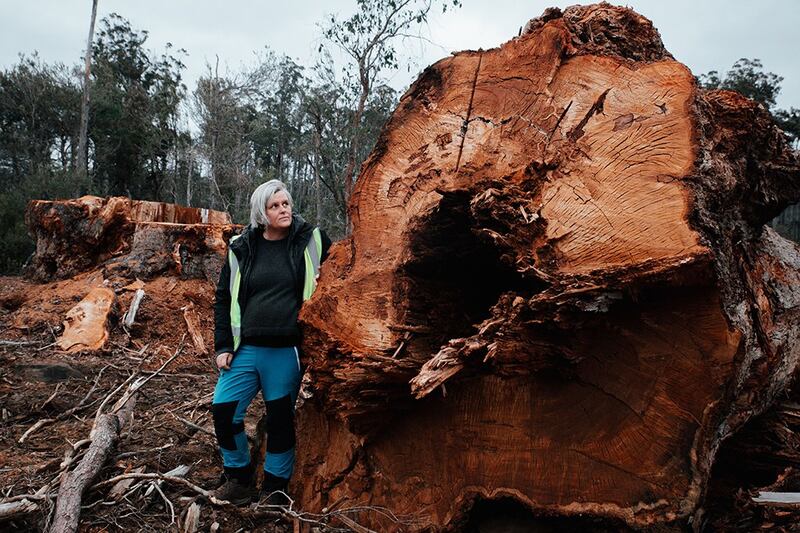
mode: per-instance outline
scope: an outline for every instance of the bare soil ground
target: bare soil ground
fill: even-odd
[[[62,461],[73,445],[87,438],[98,407],[109,394],[135,372],[146,376],[177,354],[174,360],[138,393],[132,424],[125,428],[112,459],[105,464],[93,484],[126,473],[166,473],[181,466],[190,468],[184,479],[208,491],[217,485],[222,468],[215,441],[210,409],[216,374],[212,361],[213,285],[207,281],[160,277],[144,283],[145,296],[132,329],[123,328],[122,318],[134,294],[122,282],[110,284],[117,294],[108,323],[110,337],[103,350],[63,354],[55,344],[66,312],[103,279],[101,272],[91,272],[66,280],[39,285],[17,277],[0,277],[0,503],[18,495],[33,494],[49,483],[48,495],[36,501],[39,509],[0,523],[0,531],[44,531],[52,517]],[[796,388],[786,392],[775,408],[752,422],[721,449],[700,519],[703,531],[800,531],[800,511],[791,508],[754,505],[751,497],[760,490],[799,491],[800,483],[800,394]],[[116,497],[108,486],[89,490],[83,497],[80,531],[264,531],[269,532],[350,530],[359,526],[292,508],[289,512],[259,503],[244,508],[212,504],[188,486],[163,481],[156,490],[153,480],[135,480]],[[507,522],[548,532],[576,528],[587,531],[600,531],[607,526],[573,518],[536,517],[523,510],[513,509],[501,516],[478,517],[465,527],[470,531],[508,531]],[[192,342],[182,308],[193,302],[207,349],[200,353]],[[256,400],[246,418],[248,435],[254,436],[264,406]],[[19,443],[22,436],[42,419],[53,419]],[[186,512],[196,503],[200,511],[196,523]]]
[[[210,353],[197,353],[191,341],[181,307],[192,301],[196,306],[209,352],[212,342],[210,307],[214,288],[206,281],[159,278],[145,284],[146,295],[134,326],[127,332],[120,324],[133,292],[120,290],[110,321],[110,339],[99,352],[61,353],[54,344],[66,311],[79,301],[98,274],[91,273],[68,280],[47,284],[33,284],[20,278],[0,277],[0,435],[0,499],[33,493],[50,482],[54,496],[64,451],[88,436],[99,403],[137,369],[146,376],[178,352],[178,357],[138,393],[132,425],[124,429],[113,459],[106,464],[94,482],[139,469],[146,473],[165,473],[182,465],[190,467],[186,480],[210,490],[217,485],[222,466],[216,447],[210,410],[216,376]],[[210,505],[189,488],[167,483],[160,485],[163,496],[153,489],[151,480],[135,481],[118,501],[109,497],[109,487],[84,494],[81,524],[82,531],[153,531],[184,530],[185,512],[193,502],[201,503],[198,531],[291,531],[291,520],[263,516],[267,510],[257,505],[240,509]],[[0,525],[0,529],[41,531],[51,517],[54,499],[43,499],[36,511]],[[264,407],[255,401],[247,418],[252,433]],[[59,421],[57,417],[79,404],[98,378],[96,388],[77,412]],[[39,419],[57,419],[28,436],[22,444],[18,441]]]

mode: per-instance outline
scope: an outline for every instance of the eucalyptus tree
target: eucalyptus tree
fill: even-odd
[[[357,12],[347,18],[342,19],[332,14],[322,28],[324,38],[338,47],[350,59],[344,69],[343,88],[354,97],[355,103],[350,120],[350,131],[347,137],[348,147],[348,160],[340,178],[344,186],[344,198],[349,200],[352,192],[355,171],[364,138],[361,126],[366,106],[371,93],[383,72],[397,69],[400,65],[400,58],[396,49],[398,39],[420,37],[412,33],[427,22],[431,10],[438,2],[434,0],[357,0]],[[450,7],[460,7],[460,0],[442,0],[441,7],[443,12]]]
[[[93,96],[90,107],[92,153],[94,165],[92,176],[95,189],[99,194],[126,195],[143,199],[160,199],[164,194],[164,187],[168,180],[168,167],[178,135],[177,127],[180,104],[187,90],[182,80],[184,49],[173,50],[171,43],[163,54],[157,55],[144,48],[149,32],[133,29],[128,21],[119,15],[112,14],[100,21],[101,29],[94,43]]]

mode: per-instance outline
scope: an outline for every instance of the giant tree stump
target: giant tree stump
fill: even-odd
[[[429,67],[403,97],[362,170],[351,204],[353,236],[333,248],[316,293],[301,313],[315,396],[299,410],[298,491],[306,509],[359,504],[387,508],[403,520],[393,523],[385,513],[362,513],[360,521],[378,530],[456,529],[465,523],[475,505],[511,500],[534,513],[594,516],[635,526],[679,523],[691,517],[701,502],[717,447],[752,415],[761,412],[786,385],[800,355],[800,254],[797,247],[763,226],[785,206],[800,199],[800,163],[762,107],[732,92],[700,90],[688,69],[669,56],[651,22],[630,10],[602,4],[549,11],[528,23],[522,35],[494,50],[458,53]]]
[[[227,240],[235,229],[227,213],[201,208],[191,208],[168,203],[134,200],[123,197],[100,198],[92,195],[75,199],[50,201],[38,200],[30,202],[26,211],[26,222],[31,234],[36,240],[36,251],[26,269],[26,274],[40,282],[68,278],[104,264],[108,275],[147,278],[168,274],[176,274],[186,278],[205,278],[216,282],[224,259]]]

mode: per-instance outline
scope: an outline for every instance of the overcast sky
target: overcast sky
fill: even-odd
[[[253,60],[254,52],[268,46],[274,51],[287,54],[303,65],[311,66],[320,40],[317,25],[327,13],[351,14],[355,8],[355,0],[266,0],[99,0],[98,19],[113,11],[127,18],[135,28],[149,30],[148,47],[157,52],[162,52],[167,41],[187,50],[185,79],[190,90],[208,62],[214,63],[216,56],[233,70]],[[800,107],[800,37],[800,0],[629,0],[625,3],[652,20],[659,31],[668,50],[696,74],[714,69],[724,72],[740,57],[761,58],[765,69],[784,77],[778,107]],[[391,77],[391,85],[403,90],[422,68],[453,51],[495,47],[514,36],[528,19],[538,16],[549,6],[565,7],[577,3],[548,0],[463,0],[463,7],[443,16],[438,13],[432,18],[425,34],[434,44],[405,44],[403,54],[413,57],[416,65],[411,72],[403,71]],[[19,54],[37,51],[44,60],[74,64],[79,62],[84,50],[92,0],[0,0],[0,67],[5,68],[15,63]]]

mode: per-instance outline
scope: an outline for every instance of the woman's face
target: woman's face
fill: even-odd
[[[267,217],[270,227],[277,229],[284,229],[290,227],[292,220],[292,210],[287,194],[283,191],[279,191],[270,198],[266,205],[266,211]]]

